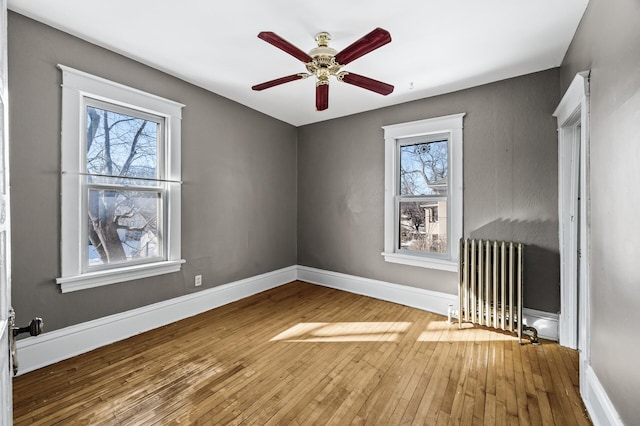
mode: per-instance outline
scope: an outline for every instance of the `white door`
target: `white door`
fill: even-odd
[[[0,426],[12,425],[12,390],[11,383],[12,371],[9,337],[12,332],[9,321],[10,299],[10,241],[8,175],[8,151],[7,144],[8,138],[7,123],[7,28],[7,17],[6,0],[0,0],[0,37],[2,45],[0,55],[0,411]]]

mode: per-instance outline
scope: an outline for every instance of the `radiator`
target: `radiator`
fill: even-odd
[[[459,290],[460,304],[458,315],[459,327],[465,322],[469,322],[483,326],[512,332],[516,333],[521,344],[523,332],[530,334],[529,340],[533,343],[538,343],[536,328],[525,326],[522,321],[523,297],[523,243],[469,239],[460,239],[460,246]]]

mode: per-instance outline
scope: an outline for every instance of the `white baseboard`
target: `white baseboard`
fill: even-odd
[[[612,426],[623,426],[623,423],[614,407],[605,390],[596,375],[591,365],[587,364],[581,373],[581,395],[592,421],[594,425],[599,426],[611,425]]]
[[[286,268],[128,311],[45,333],[39,336],[26,338],[17,342],[20,366],[20,375],[115,342],[180,320],[290,282],[297,279],[311,283],[392,302],[440,314],[447,315],[449,304],[458,307],[458,299],[456,295],[427,290],[303,266],[292,266]],[[523,315],[525,323],[534,325],[538,330],[540,337],[557,340],[557,315],[525,308]]]
[[[350,275],[303,266],[298,266],[298,279],[307,282],[366,296],[428,311],[443,315],[447,315],[449,303],[455,308],[459,305],[457,295],[438,292],[401,285]]]
[[[446,316],[450,303],[456,311],[459,306],[459,300],[457,295],[439,292],[402,285],[350,275],[303,266],[298,266],[298,279],[303,281],[400,304],[440,314]],[[538,332],[538,336],[546,339],[558,341],[558,318],[557,314],[526,308],[523,311],[523,323],[536,328]]]
[[[550,340],[558,341],[559,314],[551,313],[545,311],[541,311],[529,308],[523,308],[523,323],[536,329],[539,337]]]
[[[297,280],[297,266],[292,266],[212,288],[150,305],[45,333],[39,336],[19,340],[17,344],[20,369],[18,374],[23,374],[121,340],[207,311],[275,287]]]

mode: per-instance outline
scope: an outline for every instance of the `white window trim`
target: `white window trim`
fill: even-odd
[[[181,117],[183,104],[157,96],[62,65],[57,65],[62,72],[62,84],[61,215],[61,277],[56,280],[63,293],[179,271],[184,261],[181,257],[181,161]],[[82,241],[83,232],[80,227],[87,221],[82,215],[81,196],[81,166],[83,159],[83,142],[80,136],[83,131],[83,100],[85,96],[165,118],[166,134],[169,141],[165,160],[166,180],[171,181],[168,193],[166,230],[167,246],[166,260],[147,264],[125,266],[111,269],[87,273],[81,272],[86,243]]]
[[[382,254],[387,262],[455,272],[459,270],[459,251],[457,247],[458,241],[462,236],[463,216],[463,119],[465,113],[464,113],[386,126],[383,125],[385,145],[385,190],[384,223],[384,250]],[[448,241],[449,253],[448,258],[434,257],[423,254],[413,255],[404,253],[398,253],[395,240],[396,216],[395,199],[398,182],[396,171],[399,160],[397,146],[398,139],[428,135],[443,133],[449,134],[448,152],[449,158],[449,218],[448,225],[449,237]]]

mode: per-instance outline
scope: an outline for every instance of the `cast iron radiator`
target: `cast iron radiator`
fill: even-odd
[[[460,239],[459,293],[460,299],[460,308],[458,314],[459,328],[464,321],[488,327],[517,333],[520,344],[522,342],[523,330],[531,334],[530,340],[532,344],[538,342],[536,330],[523,324],[522,318],[523,300],[523,243],[469,239]]]

